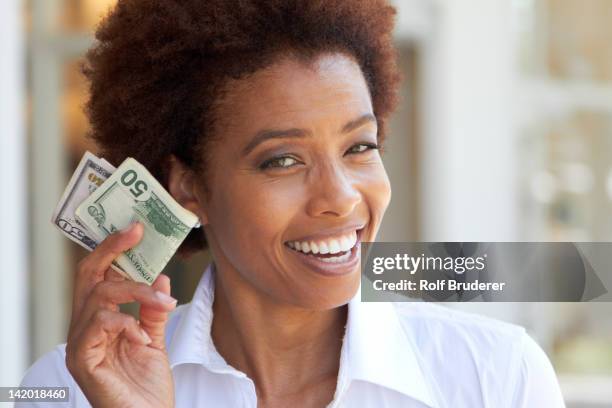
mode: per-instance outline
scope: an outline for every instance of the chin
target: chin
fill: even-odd
[[[337,308],[347,304],[356,294],[358,290],[360,282],[360,276],[358,272],[353,275],[345,276],[341,279],[321,279],[320,285],[316,285],[317,290],[309,286],[298,291],[301,293],[293,293],[292,299],[286,300],[290,303],[302,308],[310,310],[323,311]]]

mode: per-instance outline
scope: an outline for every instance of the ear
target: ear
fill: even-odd
[[[172,154],[168,160],[168,188],[169,192],[178,203],[182,206],[198,216],[202,225],[208,224],[208,217],[203,204],[205,198],[201,196],[201,189],[198,189],[198,179],[193,170],[188,167]]]

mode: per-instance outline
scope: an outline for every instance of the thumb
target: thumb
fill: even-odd
[[[149,346],[157,348],[161,350],[165,350],[165,328],[168,318],[168,313],[171,311],[160,311],[151,307],[141,304],[140,311],[140,324],[152,340]],[[176,305],[176,299],[170,297],[170,291],[171,287],[170,282],[170,278],[166,275],[160,274],[151,287],[159,293],[155,293],[169,303]]]

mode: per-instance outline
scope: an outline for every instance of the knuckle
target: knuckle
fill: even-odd
[[[135,282],[126,280],[118,283],[118,288],[121,288],[125,293],[131,297],[137,298],[142,296],[146,297],[147,291],[149,287],[145,283]]]
[[[136,292],[145,295],[149,295],[153,294],[154,290],[148,285],[144,283],[140,282],[134,282],[136,283],[132,283],[134,292]]]
[[[108,322],[108,317],[109,319],[108,313],[105,309],[100,309],[95,311],[92,319],[95,324],[99,325],[103,325]]]
[[[134,286],[137,288],[144,289],[142,290],[147,290],[151,288],[150,286],[142,282],[133,282]]]
[[[131,315],[127,315],[123,314],[122,316],[124,316],[123,318],[123,322],[125,326],[137,325],[138,324],[136,319]]]
[[[105,298],[109,291],[110,282],[106,281],[101,281],[96,284],[92,290],[92,295],[97,299]]]
[[[156,313],[154,314],[147,314],[146,317],[147,324],[162,324],[168,321],[168,314],[166,313]]]

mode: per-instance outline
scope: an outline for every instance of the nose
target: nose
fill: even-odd
[[[342,166],[328,163],[308,182],[312,185],[310,189],[311,194],[308,202],[307,209],[308,214],[313,217],[331,216],[332,217],[343,217],[351,214],[355,208],[362,200],[362,196],[358,188],[356,183]]]

